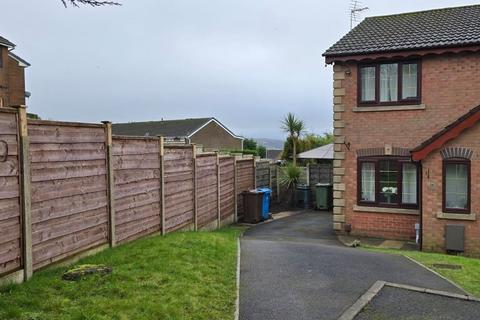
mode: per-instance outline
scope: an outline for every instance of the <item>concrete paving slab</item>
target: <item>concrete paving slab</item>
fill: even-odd
[[[363,309],[354,319],[357,320],[378,320],[387,319],[420,320],[448,320],[455,319],[474,320],[479,319],[480,313],[480,302],[433,294],[426,292],[426,293],[398,288],[388,286],[384,286],[380,291]]]

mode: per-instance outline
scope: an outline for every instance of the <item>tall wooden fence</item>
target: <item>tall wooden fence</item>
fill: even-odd
[[[0,280],[22,281],[31,277],[34,271],[53,263],[153,234],[163,234],[179,230],[202,230],[213,229],[236,221],[241,203],[241,193],[255,187],[255,159],[237,159],[231,156],[220,156],[216,153],[197,154],[194,145],[179,146],[165,145],[162,137],[139,137],[111,136],[111,123],[97,124],[72,123],[26,119],[26,108],[20,107],[15,109],[0,107],[0,231]]]

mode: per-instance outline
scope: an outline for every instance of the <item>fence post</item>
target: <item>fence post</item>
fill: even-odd
[[[198,209],[197,200],[197,171],[196,150],[196,145],[191,143],[193,155],[193,170],[194,190],[193,194],[194,200],[194,230],[197,231],[198,229],[198,212],[197,207]]]
[[[306,169],[306,183],[309,187],[310,185],[310,169],[309,164],[307,164]]]
[[[217,228],[220,228],[221,226],[221,210],[220,206],[221,202],[220,195],[221,190],[220,187],[221,178],[220,165],[220,158],[218,150],[216,153],[217,177]]]
[[[277,203],[281,202],[280,201],[280,173],[279,166],[276,166],[276,181],[277,197]]]
[[[234,209],[235,207],[234,214],[234,222],[237,223],[238,221],[238,200],[237,181],[237,160],[235,156],[233,157],[234,163],[234,202],[235,204]]]
[[[272,191],[273,190],[272,179],[272,167],[270,163],[268,164],[269,180],[269,187]]]
[[[105,129],[106,141],[106,154],[107,176],[107,202],[109,221],[109,241],[110,247],[114,247],[116,244],[116,234],[115,230],[116,226],[115,220],[114,187],[114,171],[113,167],[112,132],[112,126],[111,122],[107,121],[101,121],[104,125]]]
[[[160,191],[159,189],[160,195],[159,193],[160,199],[160,210],[161,230],[161,234],[165,236],[165,229],[166,231],[165,224],[165,189],[164,191],[165,185],[164,160],[164,140],[163,136],[158,136],[159,150],[159,157],[160,165],[159,163],[160,170],[159,168],[160,176]]]
[[[33,274],[32,236],[31,200],[30,180],[30,168],[29,145],[29,141],[27,123],[27,117],[26,106],[22,105],[20,106],[16,106],[17,110],[20,150],[20,188],[22,227],[22,247],[24,278],[25,281],[31,278]]]
[[[257,187],[257,162],[255,158],[253,158],[253,167],[254,183],[254,189],[258,188]]]

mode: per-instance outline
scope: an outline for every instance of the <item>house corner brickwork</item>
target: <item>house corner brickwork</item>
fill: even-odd
[[[345,155],[344,146],[345,140],[344,131],[345,123],[343,117],[345,110],[344,101],[343,101],[346,91],[344,86],[345,74],[345,67],[336,63],[333,67],[334,74],[333,75],[333,103],[334,147],[333,176],[333,222],[334,230],[338,232],[343,231],[346,219],[345,212],[345,185],[344,180],[345,170],[344,163]]]

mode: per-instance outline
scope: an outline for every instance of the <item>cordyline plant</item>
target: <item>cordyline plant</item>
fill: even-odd
[[[288,113],[282,122],[282,126],[281,127],[284,132],[288,133],[291,141],[292,141],[293,159],[293,165],[296,165],[296,150],[298,139],[305,129],[305,125],[303,121],[296,118],[293,113]]]
[[[61,0],[61,1],[66,8],[69,5],[76,7],[79,7],[79,5],[89,5],[93,7],[107,6],[108,5],[120,6],[121,4],[117,2],[109,1],[86,0],[85,0]]]
[[[294,164],[290,163],[283,167],[281,173],[279,177],[279,181],[281,185],[286,187],[288,197],[291,205],[293,205],[295,192],[294,191],[302,176],[302,171],[299,167]]]

